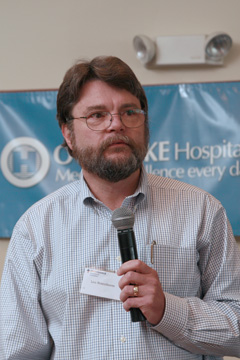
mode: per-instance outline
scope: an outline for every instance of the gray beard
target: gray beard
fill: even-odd
[[[83,149],[77,148],[75,138],[72,138],[72,151],[73,157],[77,160],[81,167],[90,173],[97,175],[100,178],[114,183],[127,178],[133,173],[137,170],[141,168],[142,164],[147,152],[147,144],[140,146],[132,140],[125,136],[120,135],[116,135],[111,138],[104,141],[101,145],[98,150],[97,150],[90,146]],[[123,141],[128,144],[132,151],[130,155],[121,158],[113,159],[106,159],[104,156],[104,152],[110,144],[119,140]],[[125,151],[120,148],[115,150],[115,153]]]

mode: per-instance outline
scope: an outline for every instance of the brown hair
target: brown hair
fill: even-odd
[[[146,95],[140,83],[129,66],[117,57],[109,56],[105,56],[103,57],[96,57],[90,61],[79,61],[66,72],[62,83],[60,86],[57,97],[57,117],[60,128],[63,124],[68,122],[71,129],[71,121],[69,121],[72,117],[72,109],[79,100],[80,89],[89,81],[96,79],[105,82],[114,87],[127,90],[136,97],[140,101],[141,107],[147,114],[148,110],[148,107]],[[148,135],[148,126],[147,115],[146,118],[146,130]],[[63,146],[67,147],[65,140]]]

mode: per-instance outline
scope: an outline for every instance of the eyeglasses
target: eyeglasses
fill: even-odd
[[[112,121],[112,117],[118,115],[120,116],[120,119],[124,126],[128,127],[129,128],[136,128],[142,126],[145,121],[146,113],[144,110],[138,109],[130,109],[125,111],[119,112],[121,113],[112,114],[108,112],[101,111],[89,114],[89,115],[76,118],[72,118],[68,120],[81,119],[85,119],[88,128],[94,131],[102,131],[107,129],[111,125]]]

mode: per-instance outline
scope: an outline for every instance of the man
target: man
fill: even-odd
[[[69,152],[82,166],[81,179],[66,186],[49,195],[29,209],[16,224],[9,247],[2,279],[1,290],[0,340],[1,360],[52,359],[72,360],[79,359],[130,359],[221,359],[223,355],[240,356],[240,255],[224,210],[219,202],[209,194],[193,186],[169,179],[146,174],[142,165],[147,149],[149,132],[148,127],[147,102],[143,89],[130,68],[117,57],[98,57],[89,62],[81,62],[73,66],[66,74],[59,90],[57,102],[57,117]],[[135,218],[134,230],[136,235],[139,260],[131,260],[121,265],[116,230],[111,222],[112,210],[123,206],[134,212]],[[117,272],[119,276],[120,301],[84,293],[81,288],[86,275],[85,268],[96,268],[96,276],[105,271]],[[140,308],[147,321],[132,322],[129,313],[130,308]]]

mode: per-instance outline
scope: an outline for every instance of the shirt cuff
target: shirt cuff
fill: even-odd
[[[183,336],[183,332],[186,326],[188,317],[188,309],[187,300],[183,298],[178,297],[168,293],[165,293],[165,311],[162,320],[156,325],[151,328],[157,331],[169,339],[173,340]]]

